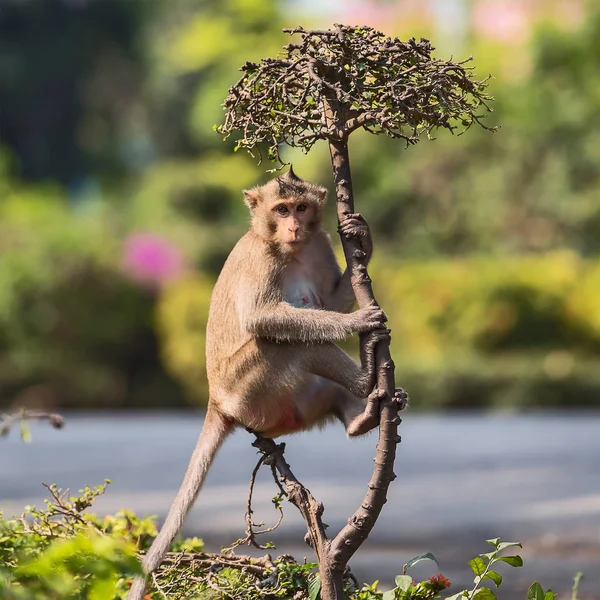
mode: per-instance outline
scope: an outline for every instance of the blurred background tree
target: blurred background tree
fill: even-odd
[[[407,149],[383,138],[357,134],[351,142],[355,187],[378,246],[373,278],[393,328],[399,380],[411,393],[414,407],[475,406],[600,405],[600,119],[600,9],[592,1],[476,0],[359,0],[322,3],[309,0],[0,0],[0,404],[52,407],[172,407],[205,402],[204,329],[211,286],[226,256],[248,222],[240,190],[269,178],[255,163],[211,131],[222,118],[221,103],[243,62],[274,54],[289,39],[280,32],[285,25],[325,26],[333,22],[366,23],[394,36],[432,38],[440,56],[473,54],[478,75],[495,74],[490,90],[496,98],[494,119],[503,128],[494,136],[476,131],[459,138],[441,132],[438,140]],[[317,146],[310,156],[283,150],[302,177],[330,185],[328,149]]]

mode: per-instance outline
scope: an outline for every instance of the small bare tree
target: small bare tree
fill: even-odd
[[[372,133],[403,139],[408,145],[416,143],[423,133],[428,137],[439,127],[453,131],[460,125],[463,132],[475,123],[487,129],[481,120],[489,109],[486,80],[474,80],[469,61],[455,62],[432,58],[432,47],[428,40],[401,42],[371,28],[336,25],[330,30],[306,30],[300,27],[283,31],[300,36],[299,41],[285,46],[278,57],[261,59],[260,64],[249,62],[242,66],[243,76],[230,90],[225,102],[225,123],[217,130],[227,138],[238,131],[237,145],[262,158],[261,147],[266,145],[268,158],[282,163],[279,151],[281,143],[308,151],[318,139],[329,143],[336,193],[338,221],[355,211],[347,140],[353,131],[362,128]],[[389,485],[395,477],[393,470],[400,419],[397,414],[403,395],[395,390],[394,367],[387,344],[379,343],[376,350],[378,370],[377,388],[381,398],[380,431],[374,470],[365,498],[346,526],[332,539],[327,538],[321,519],[323,508],[304,488],[292,494],[307,523],[312,545],[318,558],[324,600],[344,599],[343,576],[348,561],[370,533],[385,502]],[[341,239],[359,308],[376,303],[363,254],[355,239]],[[298,484],[280,454],[275,463],[285,481]]]

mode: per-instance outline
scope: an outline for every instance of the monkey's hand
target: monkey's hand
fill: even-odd
[[[370,305],[348,315],[352,321],[354,331],[360,334],[363,333],[367,333],[379,329],[385,329],[385,322],[387,321],[387,317],[383,311],[376,305]]]
[[[338,227],[338,232],[347,239],[355,238],[359,241],[362,251],[365,253],[367,262],[369,261],[372,255],[373,249],[372,239],[368,225],[360,213],[346,213],[343,220]]]

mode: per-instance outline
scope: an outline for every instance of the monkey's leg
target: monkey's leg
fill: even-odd
[[[325,344],[311,345],[307,347],[307,370],[337,383],[344,388],[335,395],[335,411],[346,426],[348,434],[352,436],[362,435],[378,426],[382,393],[374,389],[376,380],[374,350],[376,344],[382,341],[389,341],[389,332],[385,330],[377,330],[361,336],[360,356],[362,361],[360,366],[340,348],[334,344]],[[406,394],[399,388],[393,398],[404,407],[406,403]]]
[[[299,399],[304,418],[309,422],[315,423],[324,420],[329,416],[334,416],[343,423],[349,436],[357,436],[362,435],[375,428],[379,425],[381,394],[375,389],[367,399],[357,397],[340,385],[332,381],[323,380],[320,389],[309,397]]]
[[[377,329],[361,336],[360,355],[361,361],[360,365],[340,348],[333,343],[309,344],[302,346],[293,346],[298,353],[303,370],[323,377],[339,384],[359,398],[366,398],[374,388],[376,379],[374,350],[377,343],[381,341],[389,341],[389,331],[385,329]]]

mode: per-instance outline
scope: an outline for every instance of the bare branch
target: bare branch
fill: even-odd
[[[10,431],[17,423],[32,420],[46,420],[54,429],[61,429],[64,425],[64,419],[60,414],[34,410],[29,411],[24,409],[17,413],[0,415],[0,437],[7,435]]]
[[[481,106],[489,113],[488,101],[493,98],[486,93],[488,78],[476,81],[468,64],[471,59],[456,62],[432,57],[433,48],[427,39],[401,41],[366,26],[358,27],[336,25],[333,30],[309,30],[299,27],[283,31],[300,37],[300,41],[285,46],[277,58],[266,58],[257,63],[247,63],[240,68],[244,74],[231,89],[224,103],[225,121],[217,130],[227,138],[237,130],[244,132],[237,145],[251,151],[261,144],[266,144],[268,158],[281,162],[278,146],[282,143],[308,151],[318,139],[343,139],[354,130],[363,127],[372,133],[404,139],[410,144],[416,143],[423,134],[430,138],[433,129],[444,128],[452,132],[459,126],[465,130],[476,124],[486,129],[496,129],[485,125],[478,111]],[[334,100],[339,109],[333,122],[319,118],[323,104]]]

